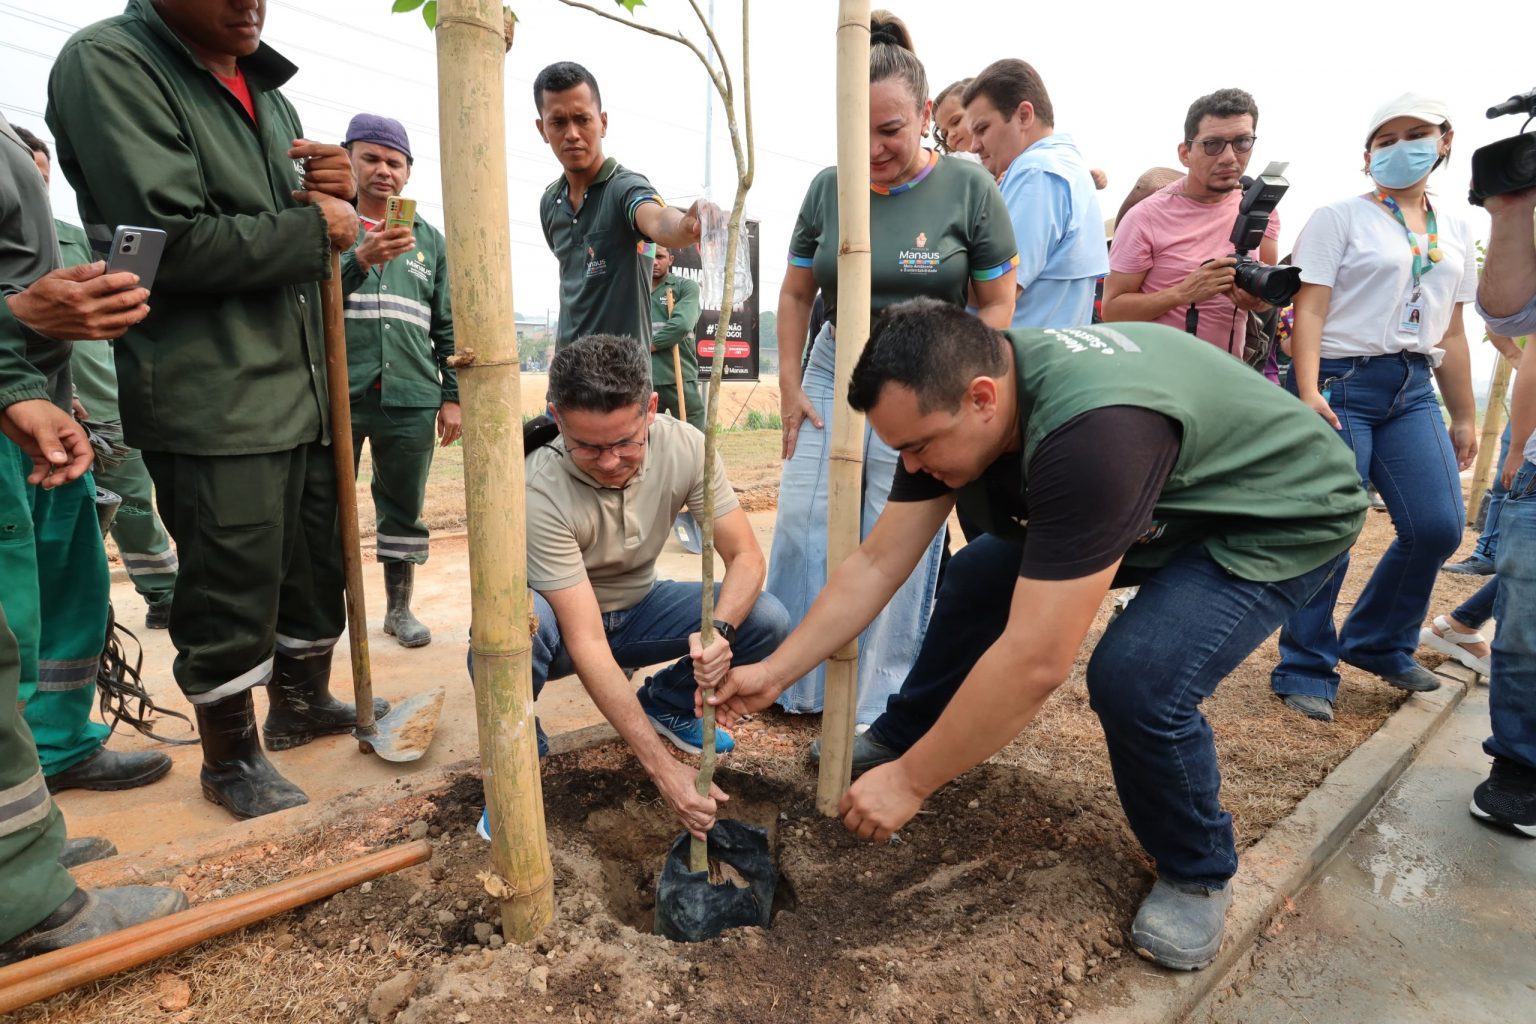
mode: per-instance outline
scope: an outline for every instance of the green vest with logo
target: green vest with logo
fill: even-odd
[[[1188,544],[1201,544],[1218,564],[1242,579],[1269,583],[1307,573],[1350,547],[1361,530],[1368,504],[1351,451],[1323,419],[1290,395],[1229,355],[1177,329],[1147,322],[1064,329],[1022,329],[1003,332],[1015,352],[1023,466],[1046,436],[1086,411],[1111,406],[1135,406],[1159,412],[1178,423],[1182,435],[1179,456],[1154,508],[1152,527],[1126,552],[1123,565],[1138,568],[1160,567]],[[999,517],[980,481],[958,492],[960,510],[990,532],[1020,540],[1027,524]],[[1110,449],[1101,454],[1106,466],[1118,454]]]

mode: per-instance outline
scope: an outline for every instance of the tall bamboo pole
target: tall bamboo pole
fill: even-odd
[[[870,0],[840,0],[837,30],[837,167],[840,246],[837,257],[836,363],[828,488],[827,575],[859,547],[861,529],[864,416],[853,411],[844,400],[851,374],[869,336],[871,310],[869,164],[868,138],[869,118]],[[834,654],[826,666],[817,807],[823,814],[834,815],[851,778],[858,677],[858,647],[856,638]]]
[[[1491,382],[1487,406],[1484,415],[1478,453],[1475,463],[1467,512],[1469,520],[1478,514],[1483,496],[1491,484],[1493,475],[1501,470],[1496,461],[1499,440],[1507,418],[1505,401],[1513,366],[1500,352]]]
[[[534,721],[525,552],[524,472],[511,268],[504,124],[504,59],[512,37],[500,0],[440,0],[437,28],[441,159],[444,169],[445,222],[464,428],[464,473],[469,540],[475,695],[482,769],[491,826],[493,862],[507,889],[500,894],[503,932],[510,941],[528,943],[554,919],[553,875],[546,835]]]

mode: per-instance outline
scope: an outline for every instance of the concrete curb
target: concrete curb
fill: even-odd
[[[1436,670],[1446,685],[1433,693],[1416,694],[1389,717],[1379,730],[1335,768],[1295,809],[1241,856],[1222,949],[1214,963],[1200,972],[1174,973],[1139,960],[1125,978],[1095,992],[1095,1007],[1074,1017],[1077,1024],[1171,1024],[1184,1020],[1208,995],[1225,987],[1233,970],[1251,957],[1256,941],[1289,900],[1306,887],[1409,766],[1422,748],[1476,683],[1477,673],[1451,661]]]

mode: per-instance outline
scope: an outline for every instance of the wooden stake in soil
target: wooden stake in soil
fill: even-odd
[[[511,268],[504,126],[504,59],[512,38],[499,0],[440,0],[437,28],[441,161],[451,172],[444,179],[445,224],[464,424],[464,474],[469,541],[475,696],[482,769],[491,826],[493,861],[509,892],[501,901],[503,932],[510,941],[529,943],[554,919],[553,875],[546,835],[533,710],[528,590],[526,584],[524,472]]]
[[[837,258],[838,294],[835,376],[828,483],[827,575],[859,547],[862,493],[864,418],[843,401],[854,367],[869,336],[871,309],[869,168],[868,133],[869,114],[870,0],[840,0],[837,33],[837,166],[840,245]],[[834,815],[851,778],[858,677],[858,650],[856,638],[834,654],[826,665],[817,806],[823,814]]]
[[[1491,382],[1479,443],[1479,451],[1475,463],[1467,512],[1469,520],[1478,514],[1483,496],[1490,485],[1494,475],[1503,469],[1496,462],[1500,438],[1507,416],[1505,401],[1512,370],[1508,361],[1500,352]]]
[[[679,344],[673,344],[672,349],[672,355],[674,366],[674,381],[677,394],[678,412],[678,419],[687,422],[686,403],[682,370],[680,360]],[[666,291],[665,297],[668,319],[673,315],[675,302],[673,290],[669,285]]]

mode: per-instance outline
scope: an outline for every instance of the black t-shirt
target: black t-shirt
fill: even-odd
[[[1007,453],[987,468],[979,482],[986,489],[995,518],[1027,524],[1020,576],[1041,580],[1069,580],[1089,576],[1110,566],[1153,526],[1152,512],[1180,453],[1180,432],[1177,422],[1155,411],[1135,406],[1108,406],[1079,415],[1046,436],[1036,448],[1026,472],[1018,453]],[[911,474],[899,462],[888,501],[925,501],[952,493],[952,489],[925,473]]]

